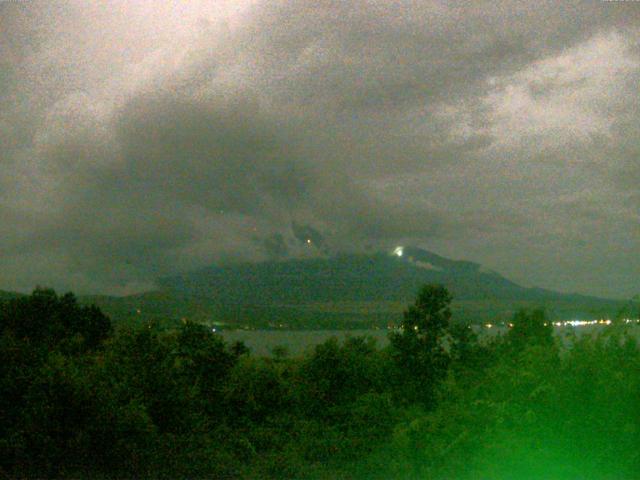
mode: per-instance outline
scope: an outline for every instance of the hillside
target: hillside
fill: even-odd
[[[293,327],[374,325],[381,326],[398,321],[406,304],[412,300],[420,286],[426,283],[442,283],[454,294],[454,311],[457,319],[467,321],[508,320],[516,309],[522,307],[544,307],[553,318],[589,318],[615,315],[624,302],[577,295],[569,295],[538,288],[525,288],[472,262],[451,260],[421,249],[406,247],[400,253],[346,254],[323,258],[215,266],[161,280],[162,293],[154,292],[155,298],[163,297],[173,311],[182,310],[185,316],[215,319],[225,322],[258,325],[284,325]],[[150,303],[148,294],[140,296],[139,301]]]
[[[334,329],[383,328],[400,320],[402,312],[413,299],[420,286],[427,283],[443,283],[453,294],[454,321],[475,322],[507,322],[518,308],[545,308],[552,319],[585,319],[613,317],[624,308],[629,309],[628,302],[571,294],[565,294],[539,288],[525,288],[473,262],[452,260],[421,249],[408,247],[394,253],[344,254],[325,258],[284,260],[208,267],[200,270],[159,280],[159,289],[141,294],[119,297],[101,295],[79,296],[83,304],[96,304],[112,317],[117,325],[153,321],[169,326],[174,325],[187,318],[225,328],[259,328]],[[0,300],[7,300],[20,294],[0,290]]]

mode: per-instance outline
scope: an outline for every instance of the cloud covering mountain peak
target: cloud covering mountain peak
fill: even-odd
[[[131,292],[151,287],[157,277],[228,259],[257,260],[287,253],[282,243],[315,230],[336,251],[413,242],[455,257],[472,258],[523,282],[605,295],[628,295],[637,289],[639,225],[637,188],[628,179],[638,173],[639,8],[610,2],[538,2],[535,7],[514,1],[451,5],[440,2],[294,2],[230,1],[174,3],[146,1],[136,2],[7,2],[2,5],[0,124],[0,217],[5,228],[0,243],[0,281],[6,289],[30,289],[36,282],[81,291]]]

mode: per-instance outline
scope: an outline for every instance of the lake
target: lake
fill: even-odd
[[[290,355],[297,356],[312,350],[316,345],[322,343],[332,337],[336,337],[341,341],[350,336],[367,336],[375,339],[378,347],[382,347],[388,344],[388,330],[323,330],[319,331],[281,330],[229,330],[221,333],[227,342],[243,341],[250,348],[252,353],[261,356],[270,355],[274,347],[281,346],[286,347]],[[589,325],[591,326],[574,327],[568,326],[554,327],[556,335],[560,336],[566,345],[566,337],[574,332],[578,335],[593,333],[599,333],[615,327],[611,327],[603,325]],[[494,327],[489,329],[487,328],[477,327],[481,336],[491,337],[505,332],[507,328]],[[640,326],[630,325],[625,327],[634,333],[635,338],[640,339]]]

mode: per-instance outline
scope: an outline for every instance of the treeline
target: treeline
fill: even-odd
[[[596,337],[572,338],[569,348],[560,346],[542,312],[518,312],[507,335],[480,342],[468,327],[451,325],[450,296],[442,286],[425,286],[405,313],[401,331],[392,334],[389,345],[379,350],[371,338],[351,337],[341,343],[332,338],[301,358],[289,358],[281,348],[268,358],[254,357],[241,342],[231,345],[202,325],[186,323],[170,333],[149,325],[113,330],[108,318],[96,308],[80,306],[73,295],[58,296],[51,290],[37,289],[32,295],[0,303],[0,478],[168,478],[263,479],[297,478],[428,479],[631,479],[640,477],[640,353],[636,341],[620,326]]]

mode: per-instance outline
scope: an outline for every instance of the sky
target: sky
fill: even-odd
[[[451,258],[475,261],[521,284],[608,297],[629,298],[640,291],[640,3],[629,1],[489,1],[313,0],[115,1],[0,2],[0,289],[28,291],[38,284],[81,293],[127,294],[152,289],[157,278],[217,263],[311,256],[343,251],[362,252],[413,244]]]

